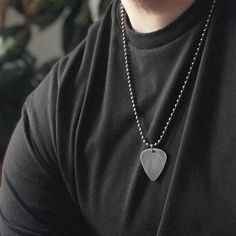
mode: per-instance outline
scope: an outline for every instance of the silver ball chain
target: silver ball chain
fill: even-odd
[[[125,10],[123,4],[121,3],[120,11],[121,19],[122,35],[123,47],[125,63],[127,79],[128,83],[130,98],[132,107],[137,125],[138,127],[139,133],[143,143],[147,146],[148,146],[152,149],[158,145],[159,145],[163,138],[175,113],[177,107],[183,94],[190,77],[193,70],[193,68],[198,57],[201,46],[202,46],[206,36],[213,13],[214,7],[215,9],[216,0],[213,0],[207,20],[202,31],[201,37],[198,43],[196,51],[194,55],[188,71],[186,77],[174,106],[171,113],[159,138],[157,142],[151,144],[144,136],[144,134],[143,130],[141,126],[140,119],[138,115],[136,102],[134,97],[134,93],[135,93],[133,86],[132,88],[131,77],[130,68],[131,66],[128,57],[128,49],[126,37],[125,26]]]

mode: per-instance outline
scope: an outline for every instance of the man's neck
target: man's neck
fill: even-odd
[[[195,0],[160,0],[154,1],[148,6],[144,6],[140,5],[133,0],[121,0],[124,6],[128,16],[131,24],[134,30],[141,33],[147,33],[159,30],[165,27],[171,23],[190,7]]]

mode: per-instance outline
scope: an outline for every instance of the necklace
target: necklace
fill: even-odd
[[[129,93],[132,107],[139,133],[142,141],[147,148],[141,152],[140,159],[141,163],[146,174],[150,180],[155,181],[159,177],[165,166],[167,160],[167,156],[165,152],[161,149],[157,148],[157,147],[161,142],[164,136],[175,113],[177,107],[180,101],[187,84],[191,75],[197,59],[199,55],[200,50],[206,37],[215,6],[217,0],[213,0],[208,16],[203,28],[199,42],[198,42],[196,50],[193,57],[189,68],[183,84],[176,101],[173,107],[172,111],[158,140],[154,143],[150,143],[144,135],[137,109],[137,105],[136,101],[134,97],[135,92],[131,80],[131,75],[130,71],[131,66],[128,55],[129,51],[128,50],[128,45],[126,37],[125,26],[125,10],[123,5],[121,1],[120,11],[122,32],[122,36],[124,57],[125,62],[126,74],[129,89]]]

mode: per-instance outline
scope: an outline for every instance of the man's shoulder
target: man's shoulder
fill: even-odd
[[[99,68],[101,73],[101,66],[105,75],[105,66],[108,59],[109,52],[110,38],[112,27],[112,3],[103,16],[97,21],[92,24],[89,29],[86,38],[69,53],[61,58],[52,68],[48,74],[35,91],[31,93],[26,102],[29,111],[33,121],[37,121],[39,123],[43,123],[39,127],[46,123],[53,123],[66,112],[66,117],[63,117],[63,122],[65,125],[67,117],[69,119],[72,114],[78,114],[83,104],[84,97],[91,81],[94,80],[94,75]],[[68,119],[68,125],[70,122]]]
[[[74,78],[77,82],[81,83],[86,77],[84,74],[85,70],[90,72],[90,69],[94,63],[95,59],[97,60],[99,53],[104,54],[109,50],[110,39],[112,32],[112,20],[113,22],[112,15],[112,3],[106,11],[96,22],[92,23],[88,30],[87,35],[84,40],[77,45],[71,52],[64,56],[59,60],[60,75],[59,80],[59,84],[64,81],[68,74],[70,78],[70,82]]]
[[[60,58],[54,65],[39,87],[35,90],[34,94],[41,91],[40,87],[45,86],[53,88],[58,87],[65,86],[66,83],[78,83],[83,84],[87,79],[85,72],[89,73],[90,69],[94,64],[94,58],[98,58],[98,54],[101,50],[105,54],[107,49],[109,51],[109,42],[110,34],[112,26],[112,18],[111,14],[112,8],[112,3],[106,11],[96,22],[92,23],[88,30],[86,37],[70,52]],[[52,83],[58,85],[54,86],[51,86]],[[46,92],[45,88],[42,92]]]

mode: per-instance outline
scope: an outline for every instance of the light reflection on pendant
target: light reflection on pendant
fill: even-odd
[[[140,156],[141,163],[145,172],[146,173],[150,180],[154,181],[159,177],[163,170],[167,160],[167,156],[165,152],[163,150],[155,148],[151,149],[151,148],[143,151]]]

